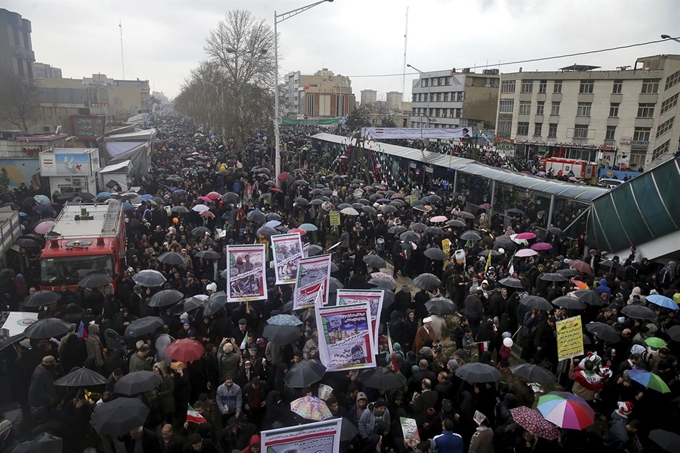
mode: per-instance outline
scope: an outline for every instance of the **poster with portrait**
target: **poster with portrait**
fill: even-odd
[[[320,293],[321,304],[325,306],[328,302],[329,288],[329,284],[331,269],[331,255],[324,255],[305,258],[301,258],[298,262],[298,270],[294,293],[294,310],[304,309],[315,305],[315,301],[317,297],[317,293]]]
[[[373,344],[374,350],[378,350],[380,317],[384,298],[384,290],[364,290],[338,289],[337,294],[337,306],[347,305],[368,304],[370,308],[370,316],[373,332],[374,343]]]
[[[339,418],[289,427],[270,430],[261,432],[261,451],[265,453],[335,453],[340,451],[340,447],[342,419]]]
[[[261,244],[255,244],[251,245],[229,245],[226,252],[227,258],[227,280],[226,284],[227,302],[237,302],[257,300],[262,300],[267,298],[267,288],[265,275],[265,267],[266,263],[265,254],[265,245]]]
[[[316,307],[316,314],[317,325],[319,329],[319,354],[321,362],[327,367],[327,371],[336,371],[350,369],[367,369],[376,367],[373,334],[371,323],[370,307],[367,303],[362,304],[330,307]]]
[[[290,234],[272,235],[270,239],[273,253],[273,259],[277,285],[295,283],[297,277],[298,265],[298,261],[303,255],[301,237],[298,233]]]

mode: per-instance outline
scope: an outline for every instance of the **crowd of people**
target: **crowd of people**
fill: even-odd
[[[38,319],[62,319],[72,326],[63,337],[6,341],[1,353],[12,399],[20,402],[22,417],[0,421],[0,453],[11,452],[21,441],[46,431],[63,439],[63,451],[80,453],[91,447],[108,453],[173,452],[260,452],[261,431],[311,422],[291,410],[291,402],[303,396],[319,396],[322,383],[333,391],[323,395],[332,418],[344,418],[342,451],[399,453],[452,452],[596,451],[629,452],[662,450],[651,431],[659,428],[677,434],[680,392],[678,290],[680,271],[673,260],[658,268],[633,247],[628,257],[608,257],[587,248],[584,235],[571,241],[558,229],[536,235],[535,217],[522,209],[510,220],[481,209],[468,214],[463,195],[400,186],[398,178],[369,181],[360,162],[345,162],[342,173],[333,173],[338,156],[313,150],[310,137],[314,128],[283,129],[285,173],[278,179],[273,173],[270,137],[254,131],[242,149],[183,118],[171,115],[153,118],[159,137],[153,147],[151,172],[134,182],[147,197],[128,198],[134,209],[125,210],[127,245],[124,270],[110,284],[97,288],[63,286],[58,299],[36,309],[22,304],[39,290],[38,250],[22,249],[23,261],[0,274],[4,302],[10,310],[38,311]],[[305,233],[301,240],[333,255],[333,277],[340,287],[359,289],[376,288],[375,272],[393,285],[382,311],[377,365],[399,375],[402,385],[385,391],[363,384],[362,371],[330,372],[300,389],[289,386],[286,377],[293,367],[319,358],[319,330],[312,310],[292,311],[293,285],[275,285],[274,269],[267,266],[268,293],[265,300],[227,304],[208,314],[206,304],[227,289],[226,245],[262,243],[268,239],[261,229],[265,219],[279,220],[278,233],[309,222],[319,229]],[[558,428],[558,436],[547,436],[513,416],[516,408],[535,408],[539,395],[562,388],[585,400],[597,415],[587,429]],[[113,435],[103,433],[89,422],[108,405],[125,398],[137,399],[150,410],[139,425]],[[558,360],[557,324],[580,314],[586,350],[578,357]],[[269,318],[286,312],[300,319],[299,336],[285,345],[269,341],[263,333]],[[155,372],[158,382],[149,390],[122,394],[116,383],[132,373]],[[199,359],[185,362],[171,358],[167,351],[175,340],[194,339],[205,349]],[[98,386],[62,387],[54,382],[84,368],[99,374],[107,381]],[[528,363],[553,373],[555,382],[541,386],[514,373],[512,366]],[[500,372],[500,379],[480,382],[459,375],[466,364],[487,364]],[[148,304],[160,290],[177,289],[184,298],[171,306],[153,307]],[[167,280],[159,286],[144,287],[134,277],[145,269],[159,271]],[[139,336],[130,332],[129,325],[156,316],[163,322]],[[332,226],[330,212],[346,204],[355,208],[358,214],[340,214],[340,224]],[[456,313],[442,315],[429,300],[451,299]],[[419,438],[404,435],[400,418],[416,419]],[[26,210],[26,228],[52,214]],[[164,264],[159,258],[169,251],[183,256],[183,264]],[[412,280],[427,273],[436,277],[434,286],[420,287]],[[389,266],[381,269],[365,263],[372,254],[389,260]],[[639,371],[650,372],[664,383],[655,386],[639,379]],[[215,191],[220,198],[205,197]]]

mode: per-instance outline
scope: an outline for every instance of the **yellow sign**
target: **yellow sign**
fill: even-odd
[[[584,350],[582,326],[582,321],[580,315],[556,322],[558,358],[560,360],[569,359],[584,354]]]
[[[450,251],[451,245],[451,241],[448,239],[443,239],[442,242],[442,250],[448,255]]]
[[[410,200],[410,204],[413,205],[413,203],[417,201],[418,200],[418,196],[416,195],[410,195],[409,200]]]
[[[329,216],[330,226],[333,227],[340,226],[341,222],[340,220],[340,216],[339,212],[335,211],[330,211]]]

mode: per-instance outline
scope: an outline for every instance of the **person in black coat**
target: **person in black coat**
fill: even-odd
[[[411,294],[409,285],[405,284],[401,286],[401,291],[397,292],[395,296],[395,301],[393,305],[392,309],[400,314],[405,313],[407,309],[411,308],[412,295]]]
[[[155,434],[151,430],[141,427],[131,431],[122,438],[127,452],[132,453],[136,452],[135,447],[137,442],[141,442],[144,453],[161,453],[159,441]]]
[[[411,309],[408,309],[406,318],[402,322],[403,333],[404,343],[402,343],[402,350],[406,351],[410,351],[412,348],[418,328],[418,324],[415,316],[415,312]]]
[[[195,433],[191,435],[188,444],[183,446],[183,453],[192,453],[196,452],[209,453],[218,453],[218,450],[212,440],[201,437],[200,434]]]

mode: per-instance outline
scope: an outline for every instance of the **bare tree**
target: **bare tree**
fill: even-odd
[[[30,79],[17,76],[12,73],[3,73],[1,77],[2,81],[0,84],[0,124],[4,123],[18,128],[27,131],[30,125],[35,124],[39,111],[38,88],[34,81]]]

